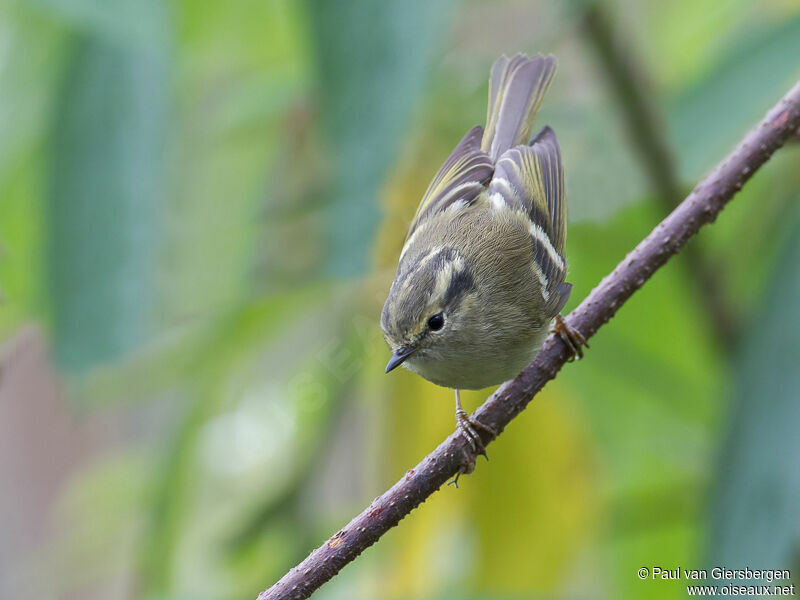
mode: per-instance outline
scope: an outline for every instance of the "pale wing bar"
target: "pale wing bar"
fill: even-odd
[[[465,207],[473,203],[486,188],[492,176],[494,167],[487,154],[481,150],[480,145],[483,134],[483,128],[477,125],[465,135],[436,174],[424,196],[409,229],[409,238],[421,223],[458,202]]]
[[[494,175],[489,187],[490,204],[498,208],[507,207],[521,212],[527,216],[531,238],[532,256],[543,287],[543,296],[555,315],[563,305],[569,293],[569,286],[562,285],[566,275],[567,266],[564,256],[565,230],[565,195],[564,178],[559,146],[552,130],[546,126],[532,141],[530,146],[517,146],[504,153],[497,162]]]

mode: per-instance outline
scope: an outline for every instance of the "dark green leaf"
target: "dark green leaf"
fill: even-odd
[[[164,42],[168,29],[169,19],[166,18],[165,7],[162,3],[149,0],[114,0],[110,1],[92,0],[32,0],[29,4],[44,13],[60,20],[71,29],[117,44],[129,44],[143,48],[157,47]]]
[[[794,228],[782,252],[762,305],[755,313],[758,317],[743,340],[732,382],[732,416],[728,435],[717,465],[717,485],[712,497],[709,564],[734,568],[748,567],[752,568],[789,569],[797,558],[797,544],[800,534],[796,511],[800,503],[800,321],[797,317],[797,300],[800,296],[800,212],[795,210]]]
[[[142,48],[111,44],[99,38],[88,36],[77,39],[57,103],[52,148],[48,202],[49,272],[55,353],[60,365],[79,370],[116,357],[135,346],[146,337],[154,295],[153,277],[157,234],[156,222],[162,184],[161,169],[167,95],[164,45]],[[163,13],[158,4],[151,3],[150,19],[162,19]]]
[[[734,37],[735,45],[710,73],[675,99],[668,112],[668,119],[681,174],[686,180],[694,180],[717,159],[723,155],[738,141],[745,130],[762,117],[764,113],[800,76],[800,16],[788,21],[759,26]]]
[[[344,275],[360,273],[369,265],[368,251],[380,214],[376,195],[395,155],[409,121],[415,101],[421,92],[434,47],[441,31],[444,2],[423,0],[401,1],[344,0],[339,2],[308,0],[308,7],[316,52],[315,56],[319,79],[319,104],[327,134],[332,176],[326,225],[329,242],[326,268],[330,273]]]

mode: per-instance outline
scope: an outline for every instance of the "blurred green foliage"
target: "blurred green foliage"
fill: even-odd
[[[380,218],[380,208],[375,198],[396,154],[434,55],[434,48],[442,42],[437,34],[444,23],[444,0],[389,0],[382,2],[352,0],[344,3],[310,0],[307,5],[318,87],[319,112],[327,137],[324,151],[330,158],[328,166],[329,175],[324,194],[327,247],[326,269],[338,276],[362,273],[369,265],[364,247],[371,239]]]
[[[772,564],[782,564],[795,569],[800,565],[796,508],[800,503],[800,443],[797,427],[800,417],[798,394],[800,390],[800,323],[796,315],[796,299],[800,293],[800,271],[797,267],[797,259],[800,254],[800,210],[795,203],[788,211],[786,224],[790,236],[773,267],[757,313],[761,316],[752,323],[743,342],[737,362],[739,368],[733,377],[731,411],[727,419],[729,428],[727,443],[723,445],[717,459],[718,475],[712,499],[712,517],[709,550],[712,564],[747,564],[759,569]]]
[[[43,519],[51,525],[15,577],[0,540],[0,595],[10,597],[253,598],[429,452],[453,427],[452,394],[404,371],[383,376],[386,352],[377,319],[410,218],[434,171],[467,129],[484,120],[488,68],[500,52],[554,52],[560,67],[540,117],[559,134],[565,157],[571,219],[567,251],[575,305],[664,216],[620,123],[626,107],[617,105],[581,28],[582,2],[407,2],[246,0],[217,3],[136,1],[34,0],[0,4],[0,334],[9,349],[28,323],[44,324],[49,351],[68,400],[57,427],[103,432],[103,443],[66,469]],[[732,353],[720,348],[686,271],[669,264],[595,338],[586,360],[568,366],[493,446],[474,474],[436,495],[315,595],[319,598],[684,598],[678,582],[639,581],[640,566],[761,566],[799,569],[796,507],[800,482],[797,346],[799,147],[781,150],[703,235],[703,249],[744,332]],[[785,0],[663,3],[617,0],[601,3],[643,69],[686,188],[713,165],[800,75],[800,7]],[[40,421],[33,435],[51,457],[67,452],[45,434],[50,424]],[[17,489],[1,506],[3,520],[37,490]],[[47,364],[23,375],[33,380],[53,377]],[[22,393],[7,405],[26,406],[40,400]],[[487,395],[464,394],[470,409]]]
[[[73,44],[55,105],[51,152],[47,220],[49,284],[55,357],[60,365],[80,369],[123,354],[146,339],[151,320],[148,310],[154,301],[155,254],[157,249],[157,209],[162,200],[162,172],[167,104],[166,41],[133,48],[98,38],[78,36]],[[146,16],[151,20],[163,21],[163,10],[152,9]]]

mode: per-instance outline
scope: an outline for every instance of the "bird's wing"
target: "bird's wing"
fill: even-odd
[[[532,238],[533,258],[547,293],[548,301],[555,308],[561,300],[562,293],[569,293],[561,285],[564,281],[567,266],[564,257],[564,249],[566,234],[566,200],[563,168],[559,146],[553,130],[546,127],[534,137],[529,146],[517,146],[505,152],[498,160],[492,180],[489,186],[489,199],[491,204],[498,207],[507,207],[525,213],[529,221],[529,230]]]
[[[492,176],[494,167],[488,156],[480,147],[483,131],[482,126],[476,126],[465,135],[438,171],[429,186],[410,225],[408,234],[409,238],[424,221],[458,203],[458,207],[464,207],[473,203],[481,192],[485,190]]]

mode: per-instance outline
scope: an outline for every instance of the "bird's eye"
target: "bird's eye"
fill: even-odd
[[[428,327],[433,331],[437,331],[441,329],[444,325],[444,317],[442,313],[438,313],[428,318]]]

